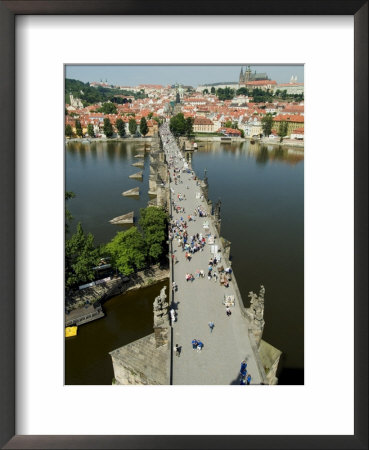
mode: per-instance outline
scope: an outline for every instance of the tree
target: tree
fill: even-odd
[[[231,120],[228,120],[224,123],[224,127],[227,128],[232,128],[233,126],[233,124]]]
[[[170,131],[176,136],[181,136],[186,134],[188,125],[187,124],[185,119],[183,113],[180,113],[175,116],[173,116],[170,120]]]
[[[235,90],[230,88],[231,87],[229,87],[223,88],[219,88],[216,92],[217,97],[218,95],[219,100],[229,100],[233,98],[234,96]]]
[[[153,116],[153,112],[150,112],[147,117],[149,118],[147,119],[151,119]]]
[[[283,90],[281,94],[281,97],[283,100],[286,99],[287,95],[287,90]]]
[[[65,127],[65,136],[71,138],[73,136],[73,132],[72,128],[70,124],[67,124]]]
[[[216,91],[215,87],[211,87],[211,94],[215,94],[216,92]]]
[[[93,138],[94,137],[95,137],[94,127],[93,124],[88,124],[87,131],[88,135]]]
[[[249,94],[248,89],[244,87],[240,88],[236,91],[237,96],[238,95],[243,95],[248,96]]]
[[[81,137],[83,136],[83,132],[81,124],[79,120],[76,120],[75,124],[76,132],[77,136]]]
[[[69,230],[69,223],[73,218],[72,214],[71,213],[65,204],[65,233],[67,234]],[[75,197],[75,193],[71,191],[66,191],[65,194],[65,202],[70,199],[74,198]]]
[[[193,133],[193,125],[194,121],[193,117],[187,117],[186,120],[186,133],[187,137],[190,137]]]
[[[65,284],[68,289],[73,288],[80,284],[93,280],[95,275],[93,269],[93,268],[98,262],[99,257],[98,252],[94,245],[94,238],[91,233],[85,234],[82,227],[81,222],[77,226],[77,231],[70,239],[66,241],[65,250]]]
[[[142,117],[140,121],[140,133],[145,137],[149,130],[145,117]]]
[[[119,117],[116,121],[115,125],[117,130],[120,137],[124,137],[125,135],[125,125],[124,121],[120,118]]]
[[[209,92],[207,88],[205,89],[201,92],[205,95],[205,94],[209,94]]]
[[[143,232],[145,243],[147,247],[149,258],[156,260],[166,251],[167,229],[167,214],[162,208],[152,207],[148,207],[140,210],[140,214],[139,225]]]
[[[261,120],[263,132],[265,136],[269,136],[271,134],[273,123],[273,116],[269,113],[262,117],[262,119]]]
[[[146,245],[143,237],[136,227],[131,227],[130,229],[116,233],[113,239],[106,245],[104,250],[111,256],[113,266],[119,270],[122,274],[127,275],[133,274],[135,270],[143,268],[145,266],[146,256]]]
[[[284,137],[287,135],[288,129],[288,123],[284,121],[282,123],[281,121],[279,128],[278,135],[280,138],[280,142],[282,142]]]
[[[107,103],[103,103],[101,107],[98,110],[98,112],[101,112],[105,114],[115,114],[117,113],[117,109],[115,104],[110,102],[105,102]]]
[[[245,133],[243,129],[240,129],[241,134],[241,138],[244,138],[245,137]]]
[[[135,119],[133,118],[129,120],[129,131],[131,135],[134,135],[136,133],[137,129],[137,124]]]
[[[104,123],[103,127],[104,133],[107,138],[109,138],[113,136],[113,128],[109,118],[104,118]]]

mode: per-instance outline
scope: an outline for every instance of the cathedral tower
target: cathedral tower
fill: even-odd
[[[241,69],[239,77],[239,84],[243,83],[244,81],[243,67],[241,67]]]

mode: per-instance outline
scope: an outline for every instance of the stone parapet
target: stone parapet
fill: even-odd
[[[166,385],[170,384],[170,340],[165,344],[157,348],[155,334],[153,333],[149,335],[111,352],[110,353],[113,365],[115,384],[122,385]]]
[[[265,341],[261,340],[259,348],[259,352],[261,361],[266,374],[266,378],[267,384],[274,385],[278,384],[277,372],[278,368],[279,361],[282,354],[282,352]]]

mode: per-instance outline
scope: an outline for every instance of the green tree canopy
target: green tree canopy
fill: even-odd
[[[143,237],[136,227],[131,227],[130,229],[116,233],[113,239],[106,245],[104,250],[111,256],[113,266],[117,268],[123,275],[129,275],[135,272],[135,270],[143,268],[145,266],[146,256],[146,245]]]
[[[149,130],[145,117],[142,117],[140,121],[140,133],[145,137]]]
[[[206,88],[201,92],[204,94],[209,94],[209,92],[207,88]]]
[[[211,87],[211,94],[215,94],[216,92],[216,91],[215,87]]]
[[[194,121],[193,117],[187,117],[185,121],[186,121],[186,134],[189,138],[193,133],[193,125]]]
[[[176,136],[181,136],[186,134],[187,132],[187,128],[188,126],[184,117],[183,113],[179,113],[171,118],[170,121],[170,129],[172,133]]]
[[[118,118],[115,125],[117,130],[120,137],[124,137],[125,135],[125,125],[124,121],[120,118]]]
[[[67,124],[65,127],[65,136],[70,138],[71,137],[73,136],[73,132],[72,128],[70,124]]]
[[[94,127],[93,124],[88,124],[87,131],[88,135],[91,137],[95,137]]]
[[[147,247],[149,258],[156,260],[166,251],[167,229],[167,215],[164,209],[151,206],[140,210],[140,214],[139,225],[142,230]]]
[[[236,92],[237,95],[243,95],[248,96],[249,94],[249,92],[247,88],[243,87],[241,88],[239,88]]]
[[[105,134],[107,138],[109,138],[113,136],[113,128],[111,123],[109,119],[110,118],[104,118],[104,126],[103,124],[104,134]]]
[[[135,119],[133,118],[129,120],[129,131],[131,135],[134,135],[136,133],[137,129],[137,124]]]
[[[224,101],[225,100],[231,100],[234,96],[235,90],[227,86],[228,87],[222,88],[218,88],[218,91],[217,89],[216,94],[220,100]]]
[[[75,193],[71,191],[66,191],[65,194],[65,233],[67,234],[69,230],[69,223],[73,218],[72,214],[66,206],[66,202],[70,199],[74,198],[75,197]]]
[[[284,121],[280,123],[279,128],[278,135],[280,138],[280,142],[282,142],[284,137],[287,136],[288,128],[288,123]]]
[[[84,106],[91,104],[102,103],[110,101],[114,103],[126,103],[127,101],[131,103],[131,99],[120,98],[120,96],[132,96],[136,99],[141,98],[145,98],[148,96],[143,92],[135,92],[127,90],[122,90],[119,88],[109,88],[100,86],[96,87],[91,87],[88,82],[84,83],[78,80],[68,79],[65,80],[65,101],[68,105],[70,102],[70,94],[73,94],[75,98],[80,98]]]
[[[98,110],[98,112],[101,112],[105,114],[115,114],[117,113],[117,109],[115,104],[110,102],[105,102],[107,103],[103,103],[101,107]]]
[[[99,255],[97,250],[94,245],[94,238],[91,233],[85,234],[83,230],[82,225],[78,223],[76,232],[70,239],[66,241],[65,250],[65,284],[67,288],[73,288],[82,283],[88,282],[94,279],[95,274],[94,273],[93,268],[98,263]]]
[[[75,122],[76,132],[77,136],[81,137],[83,136],[83,132],[81,124],[79,120],[76,120]]]
[[[269,136],[271,133],[273,125],[273,118],[272,114],[268,113],[261,119],[261,120],[263,132],[265,136]]]

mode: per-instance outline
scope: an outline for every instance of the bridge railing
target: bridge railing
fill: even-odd
[[[266,374],[262,363],[257,345],[250,329],[248,329],[248,334],[250,342],[255,358],[258,371],[260,379],[261,379],[263,384],[269,384],[267,380]]]

